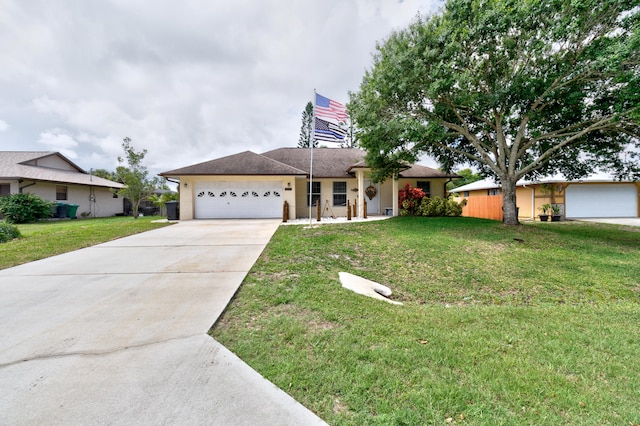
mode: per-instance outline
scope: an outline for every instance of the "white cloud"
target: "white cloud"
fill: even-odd
[[[76,159],[78,156],[74,149],[78,146],[77,141],[71,136],[62,130],[58,129],[53,129],[41,133],[38,142],[39,143],[46,146],[49,151],[57,151],[71,159]]]
[[[12,137],[3,149],[36,149],[41,143],[73,152],[80,167],[114,169],[124,136],[130,137],[135,149],[148,149],[146,160],[154,173],[245,150],[261,152],[283,146],[297,146],[301,112],[315,90],[324,95],[346,103],[349,91],[357,90],[365,69],[369,67],[376,41],[409,24],[420,10],[424,14],[438,7],[438,1],[343,0],[303,1],[274,0],[194,1],[151,3],[139,0],[116,0],[96,2],[0,0],[0,90],[3,94],[0,116],[11,121]]]
[[[9,125],[3,120],[0,119],[0,131],[5,131],[9,129]]]

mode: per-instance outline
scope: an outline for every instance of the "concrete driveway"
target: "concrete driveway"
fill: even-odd
[[[578,220],[584,221],[602,223],[615,224],[619,225],[634,226],[640,227],[640,218],[587,218]]]
[[[194,425],[280,425],[325,424],[319,418],[250,368],[225,348],[207,335],[207,331],[220,315],[279,225],[278,220],[217,220],[213,221],[190,221],[16,267],[0,271],[0,424],[31,425],[115,425],[187,424]]]

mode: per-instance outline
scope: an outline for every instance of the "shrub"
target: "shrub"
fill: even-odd
[[[462,205],[450,199],[435,196],[434,198],[423,198],[417,210],[417,214],[421,216],[435,217],[450,216],[460,216],[462,213]]]
[[[416,215],[421,202],[426,196],[423,190],[419,188],[412,188],[408,182],[403,189],[398,192],[399,200],[400,214],[404,216],[409,215]]]
[[[0,212],[7,222],[12,223],[25,223],[34,222],[42,218],[48,218],[52,216],[52,207],[55,203],[44,200],[37,195],[25,193],[19,194],[11,194],[0,198]]]
[[[0,244],[11,240],[15,238],[19,238],[21,235],[17,227],[6,222],[0,222]]]

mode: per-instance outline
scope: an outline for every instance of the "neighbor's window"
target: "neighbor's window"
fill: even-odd
[[[492,189],[489,189],[488,191],[488,195],[494,196],[496,195],[500,195],[500,189],[496,188]]]
[[[467,198],[469,197],[469,191],[464,191],[463,194],[464,197]]]
[[[63,186],[57,185],[56,188],[56,200],[62,201],[63,200],[67,200],[67,193],[68,188],[67,186]]]
[[[427,197],[430,197],[431,193],[430,192],[430,182],[428,181],[417,181],[416,187],[420,189],[425,193]]]
[[[320,202],[321,198],[321,183],[319,182],[313,182],[312,200],[311,205],[315,206],[316,205],[316,201]],[[308,206],[309,204],[309,188],[310,184],[311,183],[307,182],[307,191],[306,202]]]
[[[0,197],[2,197],[6,196],[10,194],[10,184],[0,184]]]
[[[333,182],[333,206],[346,206],[347,202],[347,182]]]

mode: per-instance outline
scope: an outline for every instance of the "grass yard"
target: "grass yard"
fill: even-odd
[[[209,333],[266,377],[332,425],[519,424],[552,425],[640,425],[640,232],[636,229],[578,222],[538,223],[512,228],[497,222],[466,218],[424,218],[400,217],[384,221],[322,226],[307,230],[302,226],[281,226],[222,317]],[[338,277],[340,271],[353,273],[389,286],[403,306],[396,306],[342,290]]]
[[[152,223],[153,220],[163,219],[159,217],[144,216],[137,219],[130,217],[117,217],[37,222],[39,223],[18,225],[22,238],[0,244],[0,270],[32,261],[75,250],[168,225],[168,223]]]

